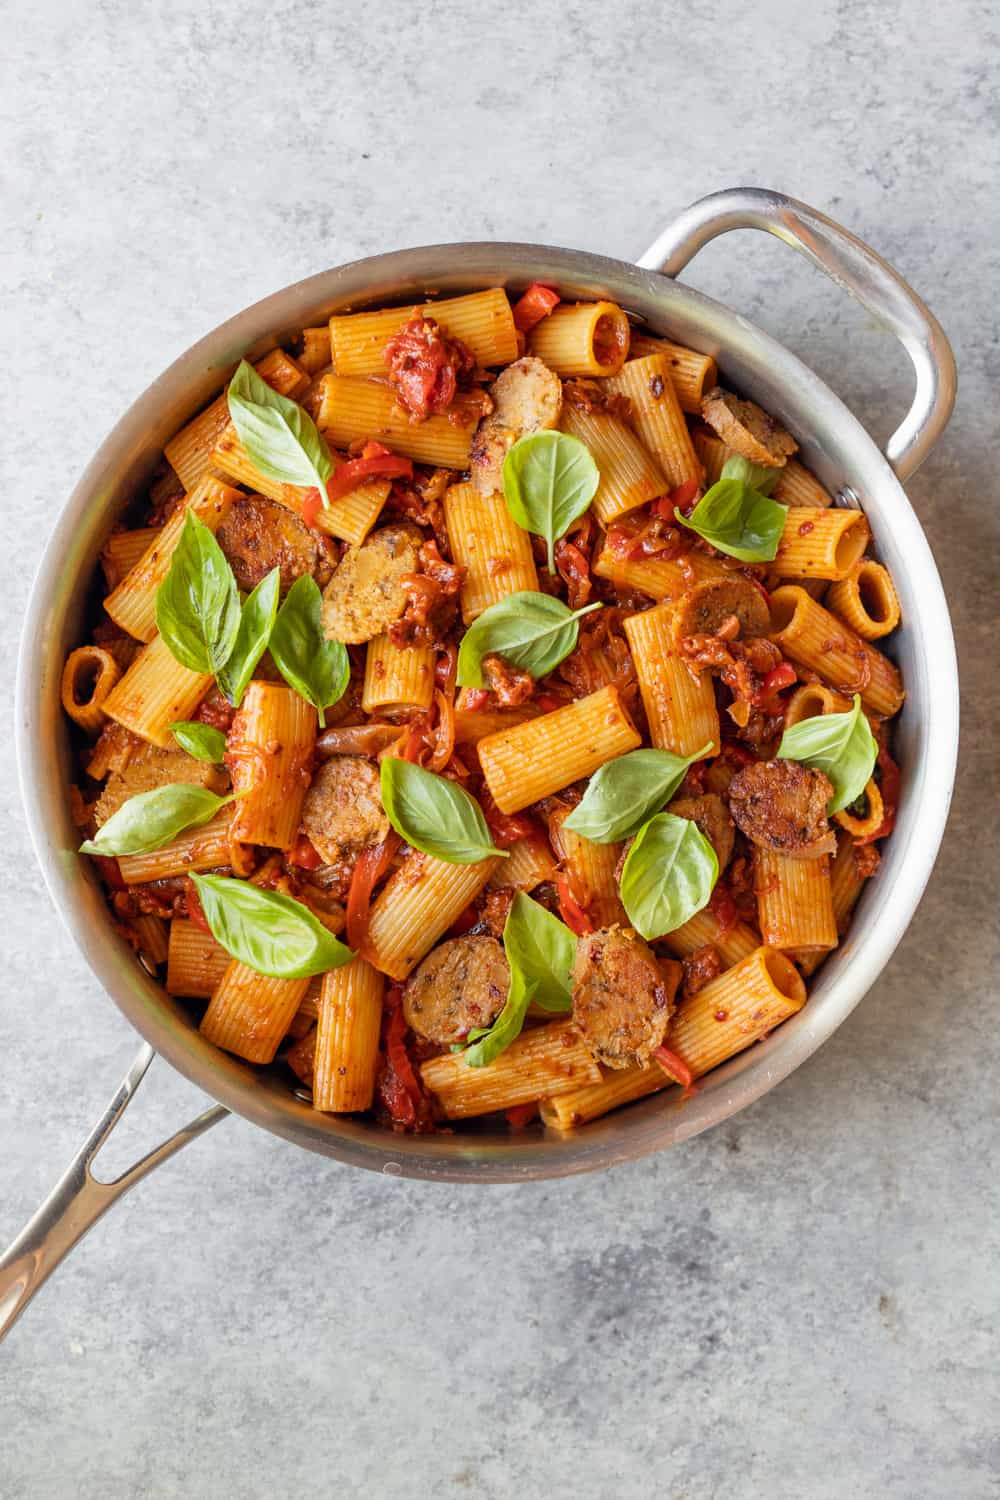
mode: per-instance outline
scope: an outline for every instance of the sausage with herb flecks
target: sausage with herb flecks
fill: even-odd
[[[672,617],[673,631],[677,639],[715,634],[723,630],[727,638],[767,636],[770,630],[770,614],[763,591],[749,580],[737,574],[721,579],[706,579],[694,584],[683,593],[675,606]],[[739,628],[726,626],[734,618]]]
[[[367,642],[385,631],[402,617],[409,598],[403,579],[418,570],[420,545],[423,539],[419,529],[410,522],[399,522],[376,531],[359,547],[348,548],[325,592],[322,609],[322,625],[326,637],[350,644]]]
[[[472,1029],[490,1026],[504,1007],[510,983],[509,965],[501,943],[488,935],[469,935],[447,940],[434,949],[408,979],[403,994],[403,1007],[407,1023],[420,1036],[446,1046],[464,1040]]]
[[[333,865],[384,839],[389,831],[389,823],[381,804],[379,771],[373,762],[360,756],[337,755],[319,765],[305,798],[301,820],[304,832],[325,863]]]
[[[248,593],[275,567],[280,568],[282,595],[301,575],[312,574],[322,586],[330,579],[331,566],[317,537],[291,509],[256,493],[234,501],[226,517],[216,531],[216,540],[231,566],[239,588]]]
[[[507,452],[516,440],[525,435],[557,427],[562,408],[562,386],[558,376],[538,358],[529,355],[521,358],[506,368],[488,390],[494,404],[493,412],[482,419],[473,438],[470,467],[472,482],[481,493],[489,495],[502,490],[502,468]]]
[[[729,809],[739,829],[758,847],[794,858],[812,859],[836,851],[836,838],[828,823],[826,809],[833,792],[832,784],[824,773],[790,760],[780,759],[748,765],[733,778],[729,788]]]
[[[716,386],[702,399],[702,415],[705,421],[730,448],[752,462],[771,467],[785,466],[788,457],[797,451],[798,445],[790,433],[753,401],[745,400]]]
[[[735,829],[733,820],[721,797],[712,793],[699,796],[674,799],[667,807],[668,813],[693,821],[712,845],[717,856],[720,874],[724,871],[732,855],[735,838]]]
[[[615,1069],[647,1065],[654,1051],[664,1042],[681,968],[671,960],[661,964],[652,950],[633,930],[614,925],[579,937],[573,973],[573,1019],[590,1051],[599,1062]]]

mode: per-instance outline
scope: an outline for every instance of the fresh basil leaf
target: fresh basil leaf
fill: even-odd
[[[655,939],[678,928],[707,905],[718,877],[718,860],[712,845],[692,821],[667,813],[660,813],[649,819],[639,831],[625,860],[620,883],[621,898],[633,927],[647,940]]]
[[[219,687],[231,705],[238,708],[257,665],[268,645],[276,618],[280,588],[280,567],[275,567],[257,585],[242,606],[239,628],[231,655],[225,665],[216,674]]]
[[[728,480],[732,479],[768,497],[778,482],[782,471],[780,467],[757,464],[740,455],[734,455],[725,462],[720,474],[720,479]]]
[[[659,749],[642,749],[627,753],[603,765],[591,778],[581,801],[564,821],[563,826],[595,843],[608,845],[632,836],[652,814],[663,808],[680,785],[689,767],[695,762],[711,753],[714,746],[710,743],[686,759]]]
[[[688,518],[677,512],[678,521],[701,536],[719,551],[745,562],[753,563],[773,560],[776,555],[788,509],[735,479],[721,479],[708,490]]]
[[[833,784],[834,792],[826,810],[831,814],[840,811],[860,796],[872,775],[878,755],[878,746],[862,707],[860,695],[855,694],[851,711],[817,716],[803,720],[785,730],[777,754],[779,758],[794,760],[825,773]]]
[[[520,437],[510,448],[503,463],[503,489],[508,510],[516,523],[524,529],[547,540],[548,570],[554,572],[554,542],[565,534],[572,522],[586,511],[600,483],[600,471],[590,451],[582,441],[568,434],[546,430]]]
[[[602,606],[595,603],[573,612],[559,599],[539,592],[520,591],[487,608],[469,628],[462,639],[458,657],[457,680],[460,686],[483,687],[482,658],[497,653],[513,665],[529,673],[537,680],[553,670],[577,646],[578,620]]]
[[[504,1007],[490,1028],[478,1028],[470,1033],[470,1044],[465,1051],[465,1063],[471,1067],[481,1067],[489,1065],[514,1041],[521,1032],[531,999],[531,993],[523,978],[512,971],[511,984]]]
[[[280,483],[317,487],[325,508],[329,503],[325,486],[333,471],[333,463],[327,444],[307,412],[295,402],[273,391],[246,360],[242,360],[226,391],[230,416],[251,463],[264,476]]]
[[[470,1033],[470,1045],[466,1052],[466,1063],[472,1067],[487,1066],[520,1034],[529,1005],[533,1001],[552,1012],[566,1012],[572,1008],[572,987],[571,974],[576,952],[576,938],[567,926],[523,892],[517,892],[504,927],[503,942],[511,973],[510,989],[503,1010],[490,1028],[478,1028]]]
[[[226,737],[221,731],[210,725],[195,721],[176,721],[168,726],[178,743],[185,752],[197,760],[209,763],[218,764],[222,762],[226,744]]]
[[[494,847],[480,806],[465,790],[450,780],[397,757],[385,757],[381,763],[381,797],[384,809],[393,828],[413,847],[449,863],[470,864],[505,852]]]
[[[321,592],[311,575],[306,574],[295,581],[277,615],[270,636],[270,651],[279,671],[292,688],[317,708],[320,725],[325,727],[324,709],[339,701],[347,687],[350,675],[350,665],[346,648],[341,642],[328,640],[321,629]]]
[[[80,853],[109,857],[150,852],[164,847],[186,829],[207,823],[224,806],[234,800],[232,795],[220,796],[203,787],[184,783],[176,783],[159,787],[131,798],[108,819],[93,839],[85,841],[80,847]]]
[[[262,974],[277,978],[304,978],[342,966],[353,957],[352,951],[333,936],[304,904],[284,894],[259,888],[249,882],[224,876],[192,875],[205,916],[214,938],[232,956]]]
[[[512,971],[521,975],[531,992],[531,998],[547,1010],[560,1012],[572,1009],[572,972],[578,939],[565,924],[525,893],[517,892],[504,926],[503,939],[505,951]]]
[[[233,573],[214,535],[189,509],[166,577],[158,590],[156,602],[156,619],[158,631],[176,660],[194,672],[215,674],[224,666],[233,648],[240,622],[239,597]]]

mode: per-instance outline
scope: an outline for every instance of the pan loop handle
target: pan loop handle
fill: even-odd
[[[764,189],[738,188],[710,194],[681,212],[638,261],[638,266],[676,277],[700,249],[717,236],[734,229],[753,228],[772,234],[797,250],[853,296],[903,344],[915,370],[916,386],[910,410],[886,445],[885,454],[900,480],[906,480],[924,460],[945,428],[955,401],[957,378],[953,353],[939,322],[910,286],[865,243],[816,209],[785,195]]]
[[[60,1262],[100,1218],[143,1177],[230,1113],[224,1106],[214,1106],[183,1127],[114,1180],[106,1183],[92,1174],[92,1164],[138,1088],[156,1052],[147,1044],[141,1048],[110,1102],[56,1187],[0,1259],[0,1341],[6,1335],[25,1307]]]

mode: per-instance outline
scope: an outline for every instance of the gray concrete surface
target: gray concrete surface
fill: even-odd
[[[744,182],[783,188],[835,214],[884,253],[930,300],[956,345],[963,391],[949,435],[911,485],[952,598],[963,667],[964,744],[955,810],[935,878],[904,944],[866,1003],[812,1061],[751,1111],[678,1151],[587,1180],[469,1192],[352,1174],[233,1121],[140,1188],[75,1254],[0,1350],[0,1494],[7,1500],[121,1500],[125,1497],[424,1496],[821,1500],[850,1496],[977,1500],[998,1492],[997,862],[987,778],[995,778],[997,539],[998,40],[995,9],[984,0],[665,5],[392,3],[144,4],[7,0],[1,105],[4,167],[2,672],[10,685],[22,604],[51,517],[100,438],[147,381],[203,331],[264,293],[320,268],[387,247],[474,237],[532,238],[626,256],[642,251],[672,210],[714,188]],[[3,921],[7,976],[0,1008],[0,1239],[14,1231],[51,1185],[132,1054],[136,1041],[66,938],[26,848],[8,737],[3,741]],[[745,237],[712,246],[689,276],[795,346],[883,436],[909,400],[906,363],[833,289],[778,245]],[[196,1091],[159,1067],[119,1151],[146,1145],[200,1105]]]

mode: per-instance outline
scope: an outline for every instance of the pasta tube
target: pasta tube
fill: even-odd
[[[845,509],[815,509],[795,507],[789,509],[773,565],[773,572],[780,578],[794,578],[836,580],[847,577],[861,557],[870,538],[868,522],[860,511]]]
[[[377,968],[395,980],[403,980],[486,885],[500,861],[496,856],[471,865],[452,864],[414,850],[392,874],[372,904],[369,921],[367,956]]]
[[[478,745],[479,762],[491,794],[503,813],[515,812],[579,779],[590,775],[605,762],[639,746],[642,741],[621,702],[616,688],[609,686],[561,708],[482,739]]]
[[[464,483],[449,487],[444,496],[444,517],[455,562],[467,570],[461,593],[462,621],[468,626],[488,607],[518,591],[538,591],[538,579],[529,536],[513,521],[502,494],[481,495],[472,483]]]
[[[334,315],[329,322],[329,336],[334,368],[338,374],[352,376],[383,375],[386,371],[384,352],[389,339],[416,315],[431,318],[452,337],[466,344],[473,351],[480,366],[507,365],[518,358],[518,337],[506,292],[500,287],[458,297],[420,304],[368,312]]]
[[[213,682],[212,674],[197,673],[177,662],[162,638],[156,636],[144,647],[104,701],[104,711],[107,716],[142,738],[162,748],[171,748],[174,743],[169,727],[172,722],[190,719]]]
[[[167,955],[167,975],[165,987],[168,994],[209,1000],[232,959],[210,933],[203,931],[195,922],[175,917],[170,924]]]
[[[165,445],[164,454],[186,491],[192,491],[204,473],[210,469],[216,442],[229,423],[228,401],[225,391]],[[308,382],[308,377],[300,366],[282,350],[276,349],[254,364],[257,373],[279,394],[295,399],[303,392]]]
[[[319,1110],[342,1114],[371,1108],[376,1077],[384,984],[383,976],[362,957],[355,957],[350,963],[324,974],[319,1009],[313,1077],[313,1106]]]
[[[632,331],[629,356],[636,359],[659,353],[668,359],[670,376],[682,410],[689,414],[700,415],[703,396],[718,384],[718,369],[714,358],[668,340],[637,333]]]
[[[729,572],[719,562],[704,553],[692,550],[675,559],[665,559],[654,556],[648,558],[630,559],[619,556],[606,544],[593,564],[593,573],[613,583],[617,589],[640,591],[659,601],[677,601],[693,583],[713,578],[725,578]]]
[[[837,945],[838,937],[832,901],[829,861],[826,856],[814,860],[794,859],[759,847],[755,852],[754,873],[760,931],[764,943],[777,949],[805,952],[831,949]]]
[[[227,967],[213,994],[199,1027],[201,1034],[217,1046],[253,1063],[267,1063],[272,1061],[310,985],[310,978],[286,979],[264,976],[234,958]]]
[[[407,412],[396,403],[393,389],[386,383],[336,374],[327,374],[321,378],[317,421],[335,447],[346,448],[356,441],[373,438],[383,442],[394,451],[424,463],[454,469],[465,469],[469,466],[472,437],[478,422],[478,408],[465,410],[457,400],[447,413],[432,415],[421,423],[411,423]]]
[[[592,508],[601,526],[608,527],[617,519],[658,496],[665,494],[670,486],[652,454],[647,451],[624,422],[604,411],[585,412],[567,402],[563,406],[560,424],[563,431],[586,443],[600,471],[600,483],[592,501]]]
[[[368,642],[361,709],[367,714],[379,709],[394,711],[429,708],[434,698],[436,653],[433,647],[421,645],[398,647],[393,644],[388,634],[383,633]]]
[[[67,658],[61,680],[61,702],[66,713],[88,734],[95,735],[102,729],[106,718],[105,704],[121,673],[111,653],[93,645],[76,648]]]
[[[551,842],[563,865],[571,875],[574,891],[595,927],[605,927],[617,923],[628,926],[628,918],[620,899],[616,871],[623,845],[619,843],[598,844],[562,826],[571,809],[555,813],[548,824]]]
[[[853,701],[836,693],[820,682],[801,684],[787,699],[783,726],[787,729],[806,719],[831,713],[849,712]]]
[[[317,723],[315,709],[292,689],[282,684],[256,680],[250,682],[227,739],[227,760],[237,798],[231,836],[236,841],[288,850],[294,844],[299,827],[304,799],[309,784]]]
[[[869,839],[880,830],[885,819],[884,803],[880,789],[873,777],[867,783],[861,798],[863,809],[860,814],[856,815],[846,808],[834,814],[835,821],[855,840]]]
[[[469,1067],[462,1055],[445,1054],[423,1063],[420,1069],[422,1084],[435,1095],[449,1119],[464,1118],[506,1109],[543,1098],[551,1098],[599,1081],[601,1071],[572,1025],[563,1020],[525,1031],[489,1065],[478,1068]]]
[[[624,620],[624,627],[631,651],[653,745],[681,756],[690,756],[708,744],[713,747],[706,753],[716,755],[720,742],[720,727],[712,678],[709,673],[693,674],[674,647],[671,622],[672,605],[663,604]]]
[[[620,372],[605,381],[608,391],[629,398],[633,426],[642,442],[656,457],[672,490],[689,481],[702,484],[703,473],[670,376],[670,362],[665,354],[654,354],[625,362]]]
[[[838,837],[838,847],[832,863],[831,874],[831,893],[837,930],[841,936],[846,933],[853,910],[864,886],[865,881],[858,871],[853,840],[845,834]]]
[[[795,507],[824,508],[832,505],[832,497],[807,469],[797,459],[789,458],[785,466],[781,468],[778,481],[772,493],[772,498],[782,504]]]
[[[897,594],[890,574],[883,566],[870,558],[861,558],[846,576],[832,585],[826,596],[826,605],[832,613],[842,620],[864,640],[874,640],[888,634],[899,625],[901,611]]]
[[[233,502],[240,498],[240,492],[207,474],[201,479],[184,504],[179,506],[161,530],[155,533],[150,546],[104,602],[105,612],[127,633],[148,644],[156,634],[156,600],[159,589],[167,575],[189,511],[213,533],[226,517]]]
[[[509,847],[507,860],[502,863],[491,878],[489,884],[491,888],[507,887],[526,892],[553,878],[557,871],[557,864],[547,844],[539,838],[524,838],[516,841]]]
[[[621,368],[629,352],[630,329],[627,317],[620,307],[609,301],[560,304],[533,328],[528,337],[528,350],[562,377],[599,376],[615,375]]]
[[[682,1001],[672,1021],[666,1044],[685,1061],[697,1078],[749,1047],[803,1007],[806,996],[805,984],[791,962],[777,950],[760,947],[694,995]],[[619,1106],[672,1086],[673,1082],[657,1065],[611,1072],[603,1070],[600,1082],[547,1099],[542,1106],[543,1123],[563,1130],[578,1126]]]
[[[771,594],[771,637],[792,660],[816,672],[830,685],[845,694],[859,693],[866,709],[885,717],[893,716],[902,705],[904,695],[898,671],[883,654],[868,644],[848,626],[811,598],[801,587],[786,584]]]
[[[315,375],[331,364],[332,355],[329,325],[323,325],[318,327],[307,327],[302,330],[302,349],[297,358],[299,365],[310,375]]]
[[[185,831],[163,848],[145,853],[119,856],[118,863],[123,880],[128,884],[144,884],[152,881],[230,866],[233,862],[231,832],[234,810],[233,805],[226,805],[209,823]]]
[[[748,956],[760,943],[760,938],[753,928],[740,920],[730,926],[723,926],[711,908],[706,907],[680,926],[664,936],[663,941],[679,958],[687,957],[703,946],[710,945],[716,949],[725,967],[729,968]]]
[[[109,536],[101,552],[101,563],[109,591],[114,589],[134,566],[161,532],[162,528],[151,526],[115,532]]]

